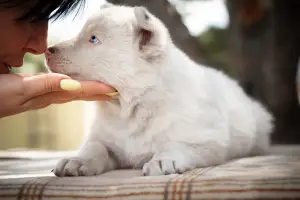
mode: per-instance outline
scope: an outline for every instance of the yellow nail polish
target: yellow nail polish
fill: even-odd
[[[75,91],[81,88],[81,86],[80,82],[74,80],[68,79],[63,79],[65,80],[61,80],[60,85],[61,89],[68,91]]]
[[[115,96],[119,94],[119,92],[113,92],[111,93],[107,93],[106,95],[111,97]]]

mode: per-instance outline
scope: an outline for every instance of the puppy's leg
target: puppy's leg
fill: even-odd
[[[67,176],[89,176],[98,175],[116,168],[116,163],[114,159],[110,157],[107,149],[101,142],[88,140],[86,142],[79,152],[78,156],[70,158],[63,159],[59,161],[54,172],[55,175],[60,177]]]
[[[222,146],[216,142],[210,143],[206,143],[202,145],[198,144],[193,144],[181,142],[169,142],[164,145],[156,152],[151,160],[143,166],[143,175],[145,176],[166,175],[170,174],[181,173],[194,169],[198,167],[206,167],[215,165],[223,163],[226,159],[226,152]]]

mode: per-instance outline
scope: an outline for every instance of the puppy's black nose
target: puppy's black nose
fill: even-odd
[[[50,54],[54,54],[56,52],[56,48],[54,47],[49,47],[48,50],[50,53]]]
[[[45,53],[46,57],[50,57],[52,55],[57,52],[57,49],[54,47],[49,47],[46,51]]]

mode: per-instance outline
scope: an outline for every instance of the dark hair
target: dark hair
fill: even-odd
[[[83,5],[85,4],[85,0],[0,0],[0,10],[2,10],[12,8],[12,9],[16,8],[20,10],[21,10],[20,16],[15,20],[20,21],[24,21],[35,22],[54,19],[55,20],[63,16],[65,16],[69,13],[77,8],[79,8]]]

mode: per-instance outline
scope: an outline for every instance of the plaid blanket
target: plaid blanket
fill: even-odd
[[[267,156],[238,159],[223,165],[207,168],[201,168],[190,171],[186,173],[173,175],[152,177],[143,177],[140,170],[118,170],[106,173],[100,176],[88,177],[78,177],[74,178],[70,177],[58,178],[49,173],[44,173],[43,176],[4,178],[0,179],[0,199],[35,200],[65,200],[82,199],[97,200],[102,199],[121,200],[154,200],[158,199],[165,200],[191,200],[250,199],[300,199],[300,156],[284,155],[271,155]]]

